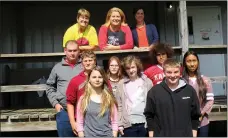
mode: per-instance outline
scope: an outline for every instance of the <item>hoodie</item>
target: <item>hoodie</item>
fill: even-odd
[[[199,125],[200,109],[199,103],[196,92],[193,87],[187,84],[184,80],[180,79],[179,84],[176,89],[171,90],[166,83],[164,78],[160,84],[156,85],[148,92],[146,106],[144,112],[147,122],[149,131],[154,131],[154,136],[165,137],[192,137],[192,130],[197,130]]]

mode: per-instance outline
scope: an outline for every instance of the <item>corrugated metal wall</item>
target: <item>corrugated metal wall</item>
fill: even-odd
[[[142,6],[146,8],[146,22],[153,23],[157,26],[161,42],[167,42],[173,45],[179,45],[179,39],[177,17],[177,10],[178,2],[173,2],[174,10],[168,10],[166,6],[166,2],[161,1],[157,2],[118,2],[75,2],[50,2],[1,2],[1,27],[2,31],[0,41],[0,49],[1,53],[18,53],[16,52],[32,53],[62,52],[62,38],[64,33],[69,26],[73,25],[76,21],[77,10],[82,7],[88,9],[91,13],[90,23],[99,31],[100,26],[104,23],[107,12],[111,7],[118,7],[122,9],[126,15],[127,23],[131,26],[134,24],[133,7]],[[227,44],[227,19],[226,15],[227,11],[226,4],[217,2],[216,4],[222,7],[222,20],[223,28],[224,44]],[[51,62],[46,63],[26,63],[21,67],[28,68],[52,68],[55,63]],[[197,3],[199,2],[187,2],[188,5],[200,5],[205,4],[205,2]],[[17,68],[16,64],[8,64],[12,70]],[[0,73],[3,74],[3,66],[6,64],[1,64]],[[23,100],[27,100],[31,98],[30,96],[22,96],[27,98],[22,98]],[[24,38],[19,43],[17,37]],[[0,76],[2,85],[3,76]],[[20,37],[20,30],[22,35]],[[212,2],[210,4],[215,5]],[[24,44],[23,46],[19,44]]]

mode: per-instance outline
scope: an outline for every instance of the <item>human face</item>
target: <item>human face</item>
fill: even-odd
[[[136,62],[133,62],[130,64],[131,65],[126,68],[126,72],[129,78],[132,79],[136,79],[137,77],[137,70],[138,72],[137,67],[135,63]]]
[[[144,11],[141,9],[140,9],[136,12],[135,17],[136,21],[139,22],[144,22]]]
[[[85,56],[82,60],[82,64],[84,68],[84,69],[88,71],[88,70],[92,70],[96,65],[96,62],[94,58],[86,57]]]
[[[156,58],[157,60],[159,65],[162,65],[167,58],[167,55],[164,51],[163,53],[159,52],[156,54]]]
[[[110,20],[110,24],[116,26],[120,25],[121,23],[121,17],[119,12],[114,11],[114,12],[111,13]]]
[[[110,63],[109,68],[110,73],[114,75],[118,75],[117,74],[119,70],[119,66],[116,60],[112,60]]]
[[[82,15],[78,17],[80,18],[77,19],[77,21],[80,27],[85,28],[88,26],[89,22],[89,18],[86,16]]]
[[[188,71],[193,72],[195,72],[198,68],[199,63],[197,57],[193,55],[188,55],[185,60],[185,63],[187,67]]]
[[[180,77],[181,77],[180,68],[176,67],[167,67],[164,69],[164,73],[166,77],[166,81],[168,85],[172,85],[173,86],[174,85],[178,85]]]
[[[98,88],[102,86],[104,81],[104,80],[100,72],[96,70],[93,70],[90,75],[89,81],[91,85],[95,88]]]
[[[65,49],[64,47],[64,52],[66,56],[67,61],[72,62],[76,62],[77,58],[78,60],[79,52],[80,52],[79,49],[78,45],[74,43],[69,43],[66,47]]]

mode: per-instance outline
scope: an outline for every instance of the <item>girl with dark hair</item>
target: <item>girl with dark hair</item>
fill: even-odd
[[[134,8],[133,13],[135,17],[136,23],[136,24],[132,30],[133,39],[134,41],[134,45],[140,48],[152,48],[154,44],[155,44],[159,41],[159,37],[156,26],[153,24],[146,24],[144,18],[145,14],[145,10],[141,7],[136,7],[138,8]]]
[[[185,53],[183,61],[183,68],[184,66],[183,74],[183,78],[185,78],[188,83],[194,87],[197,93],[198,98],[200,103],[201,114],[200,121],[201,121],[200,126],[198,132],[198,136],[201,137],[206,137],[208,136],[209,122],[208,115],[210,112],[212,108],[214,101],[214,96],[212,86],[209,78],[206,77],[200,74],[199,63],[199,59],[197,54],[193,51],[189,51]]]
[[[163,81],[164,75],[163,69],[162,65],[167,58],[171,58],[174,52],[174,51],[171,46],[167,44],[159,43],[152,47],[151,51],[150,49],[150,54],[152,62],[152,66],[145,70],[144,73],[148,78],[150,78],[153,84],[154,85],[158,84]]]

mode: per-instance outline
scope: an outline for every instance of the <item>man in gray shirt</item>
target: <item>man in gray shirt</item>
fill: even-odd
[[[71,128],[68,115],[66,109],[66,90],[69,82],[73,77],[77,75],[84,70],[82,66],[79,58],[79,54],[80,50],[75,40],[69,40],[66,44],[65,48],[64,49],[65,57],[63,57],[62,61],[58,63],[54,66],[48,79],[46,83],[47,87],[46,90],[46,94],[50,102],[57,112],[56,116],[57,128],[58,133],[59,137],[73,137],[75,136]]]

